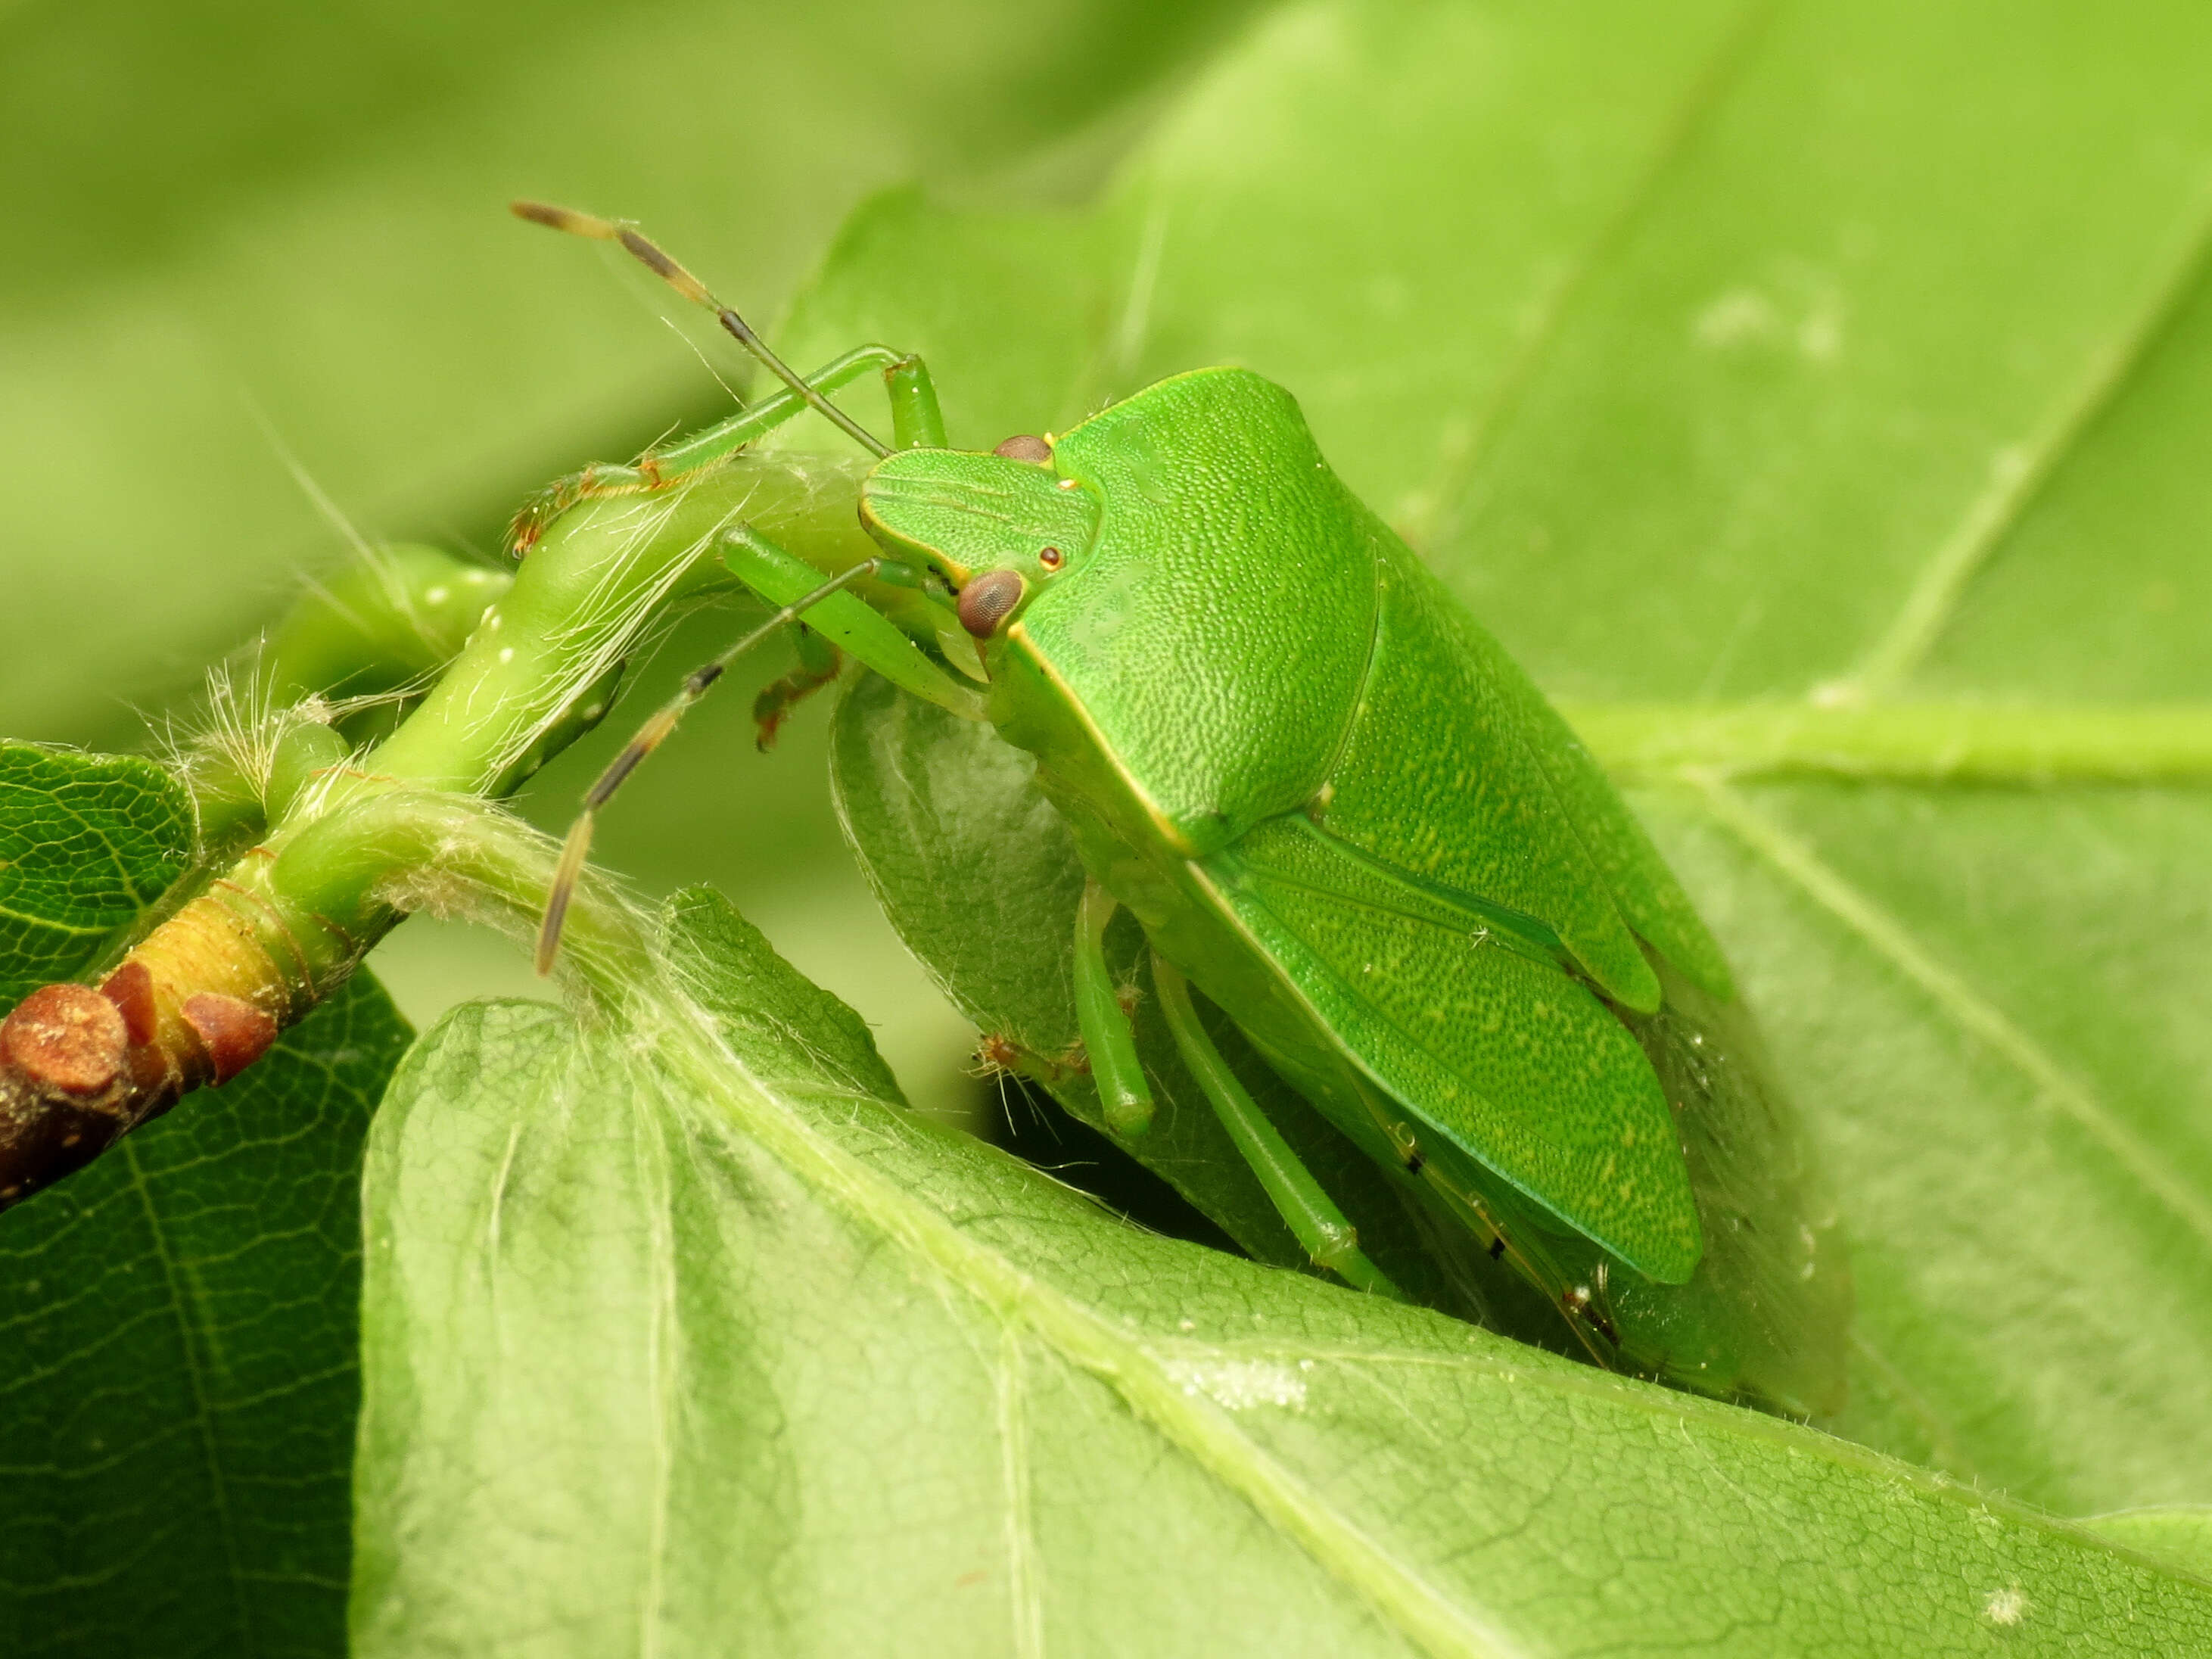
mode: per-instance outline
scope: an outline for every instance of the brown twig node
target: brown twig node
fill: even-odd
[[[33,992],[0,1025],[0,1062],[48,1091],[76,1097],[94,1097],[106,1091],[122,1072],[127,1057],[128,1026],[123,1012],[105,995],[82,985],[62,983],[46,986]]]
[[[283,1025],[306,1010],[250,926],[219,899],[204,896],[149,935],[98,988],[77,983],[52,983],[34,990],[0,1023],[0,1209],[12,1206],[91,1161],[127,1133],[199,1086],[225,1083],[269,1050]]]

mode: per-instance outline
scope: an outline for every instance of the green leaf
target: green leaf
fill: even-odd
[[[374,981],[362,974],[290,1032],[254,1067],[130,1135],[98,1162],[0,1218],[0,1410],[9,1428],[0,1462],[0,1650],[23,1659],[148,1655],[330,1656],[341,1651],[357,1372],[360,1158],[368,1116],[410,1034]]]
[[[1860,1284],[1852,1405],[1835,1427],[1867,1443],[2073,1512],[2201,1498],[2212,1483],[2212,1419],[2197,1408],[2212,1360],[2212,983],[2201,967],[2212,899],[2212,791],[2009,781],[1901,784],[1725,781],[1744,756],[1695,740],[1713,700],[2204,699],[2211,688],[2200,460],[2212,433],[2212,109],[2197,93],[2212,60],[2212,15],[2180,4],[2102,13],[1998,7],[1479,6],[1321,0],[1275,13],[1181,100],[1087,216],[980,215],[889,197],[859,215],[805,297],[789,344],[807,360],[861,337],[926,353],[958,444],[1054,429],[1165,373],[1217,361],[1247,362],[1294,390],[1337,469],[1401,528],[1554,696],[1642,700],[1680,764],[1634,797],[1722,939],[1841,1188]]]
[[[2052,1651],[2076,1640],[2153,1653],[2212,1640],[2212,1589],[2014,1505],[1804,1429],[1557,1360],[1448,1319],[1136,1231],[1022,1164],[855,1089],[866,1055],[793,1036],[781,1015],[809,995],[764,946],[688,899],[675,914],[672,985],[592,1027],[539,1004],[475,1005],[452,1014],[405,1061],[371,1135],[356,1650],[364,1656],[499,1652],[559,1655],[874,1652],[966,1655],[1070,1650],[1440,1655],[1540,1651],[1972,1652],[2012,1632]]]
[[[738,1048],[745,1054],[774,1054],[799,1066],[793,1076],[817,1088],[843,1091],[904,1106],[896,1081],[881,1058],[866,1024],[848,1006],[790,969],[757,929],[710,890],[692,889],[670,900],[668,921],[718,966],[708,1003]]]
[[[137,757],[86,754],[0,740],[0,1009],[11,1007],[33,988],[75,975],[96,961],[112,938],[137,923],[184,870],[193,845],[195,820],[190,796],[181,782],[160,766]]]
[[[2088,1518],[2082,1523],[2086,1530],[2176,1571],[2212,1583],[2212,1505],[2194,1505],[2144,1509]]]

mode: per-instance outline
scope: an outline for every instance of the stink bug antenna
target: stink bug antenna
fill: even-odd
[[[775,376],[817,411],[878,458],[892,452],[795,372],[762,340],[734,309],[722,303],[695,276],[629,222],[611,220],[535,201],[515,200],[509,209],[518,218],[585,238],[617,242],[684,297],[714,313],[721,326]]]
[[[807,610],[858,580],[875,574],[888,561],[874,556],[853,566],[775,613],[732,646],[687,675],[678,692],[643,724],[585,794],[579,816],[570,828],[547,897],[536,950],[535,968],[539,976],[549,976],[557,957],[565,919],[589,853],[598,814],[639,765],[671,735],[684,713],[702,697],[739,657]]]

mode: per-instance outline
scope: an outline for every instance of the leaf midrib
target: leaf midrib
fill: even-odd
[[[1564,704],[1560,709],[1592,753],[1619,781],[1826,776],[1919,784],[2040,787],[2061,784],[2212,785],[2212,703],[1993,705],[1961,702],[1887,702],[1822,706],[1809,702],[1775,700],[1723,702]]]
[[[1333,1508],[1311,1487],[1251,1443],[1218,1406],[1197,1400],[1168,1376],[1153,1352],[1095,1313],[961,1231],[951,1220],[823,1138],[760,1088],[749,1066],[712,1034],[708,1015],[698,1012],[689,1034],[708,1046],[713,1059],[695,1067],[694,1085],[731,1109],[738,1128],[840,1210],[923,1261],[1008,1325],[1026,1326],[1066,1362],[1107,1383],[1130,1408],[1287,1534],[1396,1630],[1430,1654],[1483,1659],[1520,1659],[1522,1645],[1471,1611],[1459,1607]],[[752,1088],[729,1087],[732,1075],[744,1077]]]
[[[1200,1342],[1133,1335],[961,1230],[951,1218],[830,1141],[766,1091],[747,1064],[713,1033],[711,1018],[694,1007],[690,1032],[711,1049],[712,1060],[695,1067],[694,1085],[729,1109],[734,1127],[836,1208],[922,1261],[997,1316],[1009,1334],[1027,1328],[1063,1361],[1108,1384],[1133,1412],[1362,1597],[1386,1624],[1429,1653],[1514,1658],[1525,1650],[1515,1637],[1451,1600],[1243,1434],[1223,1407],[1196,1397],[1168,1371],[1171,1362],[1273,1356],[1369,1364],[1432,1367],[1511,1377],[1553,1390],[1602,1399],[1610,1406],[1784,1446],[2032,1529],[2075,1539],[2075,1530],[2037,1510],[1826,1435],[1717,1403],[1633,1385],[1602,1374],[1524,1366],[1480,1354],[1430,1354],[1353,1345]],[[1007,1479],[1019,1474],[1020,1454],[1008,1448]]]

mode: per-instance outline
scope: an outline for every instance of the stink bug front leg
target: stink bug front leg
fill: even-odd
[[[817,690],[836,681],[842,661],[837,648],[810,628],[799,624],[794,635],[798,663],[793,671],[763,689],[757,696],[752,711],[757,730],[757,748],[763,753],[773,748],[781,725],[798,704]]]
[[[909,692],[967,720],[986,718],[981,693],[955,681],[882,613],[851,593],[822,588],[820,571],[746,526],[726,533],[720,550],[725,564],[749,589],[772,605],[805,606],[807,624],[828,641]],[[925,579],[920,571],[880,556],[848,573],[837,586],[860,572],[921,598]]]
[[[921,359],[873,344],[847,354],[811,376],[799,376],[763,342],[737,312],[714,297],[697,278],[630,224],[536,202],[516,201],[510,209],[520,219],[591,239],[617,242],[685,298],[713,313],[724,329],[766,367],[787,388],[716,425],[665,448],[648,450],[629,466],[595,465],[554,483],[523,507],[509,526],[508,546],[517,555],[526,554],[558,514],[589,497],[654,491],[680,482],[724,460],[803,408],[812,408],[878,458],[890,451],[829,399],[829,395],[876,368],[885,378],[896,448],[945,446],[943,422],[931,378]]]

